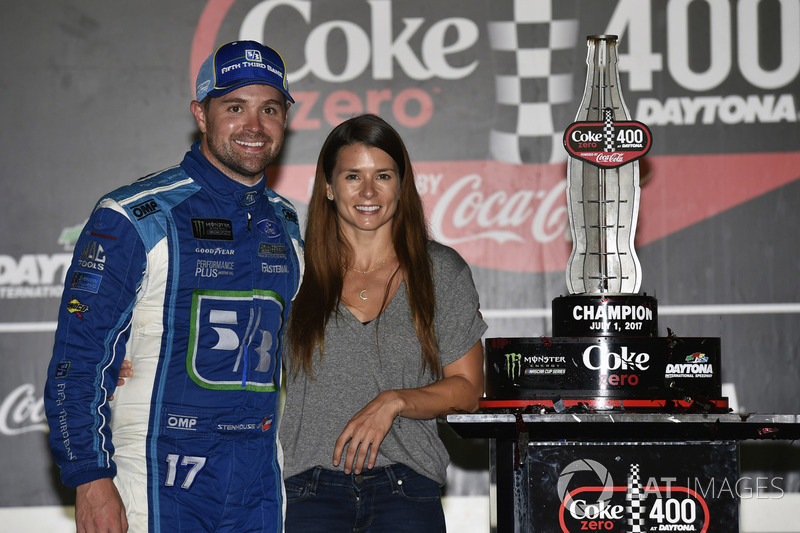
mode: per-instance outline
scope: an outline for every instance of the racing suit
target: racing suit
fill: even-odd
[[[297,215],[290,203],[265,186],[266,178],[250,187],[228,178],[204,157],[197,142],[179,166],[157,173],[114,191],[99,201],[77,243],[60,305],[53,357],[49,365],[45,396],[51,448],[65,484],[73,487],[99,478],[113,477],[125,504],[131,531],[282,531],[282,459],[276,433],[281,364],[281,334],[303,273],[302,243]],[[122,359],[131,360],[136,374],[125,386],[115,390]]]

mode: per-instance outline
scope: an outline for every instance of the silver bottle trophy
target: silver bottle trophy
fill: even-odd
[[[575,121],[565,131],[563,140],[570,157],[567,170],[567,201],[573,245],[566,272],[567,287],[571,294],[637,294],[641,285],[641,266],[634,248],[634,242],[640,198],[639,175],[639,159],[649,151],[652,141],[651,133],[645,124],[632,120],[622,97],[617,66],[617,35],[595,35],[587,37],[587,75],[583,97]]]

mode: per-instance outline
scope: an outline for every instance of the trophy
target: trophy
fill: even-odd
[[[653,136],[646,125],[631,119],[622,96],[617,67],[617,35],[595,35],[587,37],[587,79],[576,119],[564,131],[563,142],[570,158],[567,164],[567,200],[573,247],[566,268],[568,295],[555,298],[552,303],[552,337],[522,338],[489,338],[486,342],[486,396],[480,404],[483,409],[538,406],[542,410],[563,411],[572,408],[599,410],[662,410],[677,406],[685,408],[702,404],[704,408],[727,408],[727,399],[721,397],[720,346],[719,338],[698,338],[658,337],[657,299],[640,292],[643,272],[634,247],[640,196],[639,159],[649,152]]]
[[[634,240],[640,197],[638,160],[650,150],[652,136],[648,128],[640,122],[631,121],[621,93],[617,65],[617,37],[612,35],[588,36],[588,73],[583,96],[575,122],[564,132],[564,144],[570,157],[567,169],[567,202],[573,240],[573,247],[566,270],[567,286],[571,294],[638,293],[641,283],[641,266],[634,250]]]

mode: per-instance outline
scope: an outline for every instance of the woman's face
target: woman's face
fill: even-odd
[[[391,223],[397,210],[400,192],[400,179],[398,167],[393,159],[381,149],[360,144],[342,146],[337,155],[337,161],[332,173],[330,184],[326,185],[328,197],[332,195],[340,222],[344,223],[344,227],[356,232],[391,231]]]

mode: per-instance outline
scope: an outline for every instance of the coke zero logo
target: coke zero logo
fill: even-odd
[[[581,160],[601,168],[616,168],[641,158],[650,150],[652,143],[652,135],[645,124],[635,121],[625,121],[615,122],[610,120],[605,122],[575,122],[568,127],[564,134],[564,146],[571,157]]]
[[[637,370],[644,371],[649,368],[650,355],[644,352],[638,352],[629,351],[627,347],[621,347],[620,353],[616,353],[603,346],[593,345],[586,348],[583,353],[583,363],[586,368],[590,370],[602,370],[606,371],[621,370]]]

